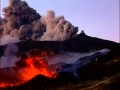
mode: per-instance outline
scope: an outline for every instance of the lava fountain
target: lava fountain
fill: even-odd
[[[28,55],[25,54],[21,56],[21,59],[17,62],[16,63],[16,67],[10,68],[12,67],[8,68],[0,69],[0,87],[17,86],[26,82],[30,80],[36,76],[40,74],[49,78],[53,79],[57,77],[57,72],[55,70],[51,70],[49,67],[48,62],[47,64],[48,55],[49,53],[37,50],[31,50]],[[53,52],[49,52],[51,53],[52,56],[53,54]]]

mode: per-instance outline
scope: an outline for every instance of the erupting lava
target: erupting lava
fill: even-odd
[[[31,50],[29,53],[29,55],[23,58],[23,56],[20,61],[15,64],[17,64],[15,68],[13,68],[2,70],[0,72],[1,76],[0,79],[0,87],[15,86],[19,85],[26,82],[30,80],[36,76],[40,74],[45,76],[49,78],[56,78],[57,74],[56,71],[50,70],[48,66],[47,59],[49,58],[47,58],[48,56],[46,52],[41,52],[38,50]]]

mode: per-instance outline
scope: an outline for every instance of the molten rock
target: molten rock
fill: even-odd
[[[35,77],[35,76],[40,75],[47,76],[45,77],[52,78],[56,78],[57,73],[55,72],[57,71],[50,70],[47,63],[46,56],[47,58],[47,54],[44,50],[44,52],[40,52],[39,50],[31,50],[29,54],[29,55],[22,57],[21,60],[20,60],[16,63],[16,67],[12,68],[10,68],[0,69],[0,76],[1,74],[2,78],[0,78],[0,87],[15,86],[19,85],[28,81]]]

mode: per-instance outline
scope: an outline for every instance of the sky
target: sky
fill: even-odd
[[[93,37],[97,37],[100,38],[117,42],[119,42],[120,31],[119,22],[120,21],[119,14],[119,0],[23,0],[25,1],[32,7],[37,10],[37,12],[41,15],[45,15],[48,10],[53,10],[57,13],[55,14],[59,16],[63,15],[64,16],[66,20],[70,21],[74,26],[78,26],[79,28],[79,32],[78,32],[79,34],[81,30],[84,30],[86,34]],[[8,4],[8,0],[0,0],[1,2],[1,10],[4,6],[5,8]]]

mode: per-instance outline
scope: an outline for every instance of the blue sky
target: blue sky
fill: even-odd
[[[40,13],[40,15],[45,15],[48,10],[54,10],[56,13],[56,15],[64,15],[64,17],[74,25],[79,27],[79,31],[78,33],[82,30],[84,30],[86,33],[87,34],[91,36],[100,38],[114,41],[119,42],[119,0],[25,0],[30,6],[37,10],[38,13]],[[1,8],[2,8],[8,5],[8,0],[1,0]]]

